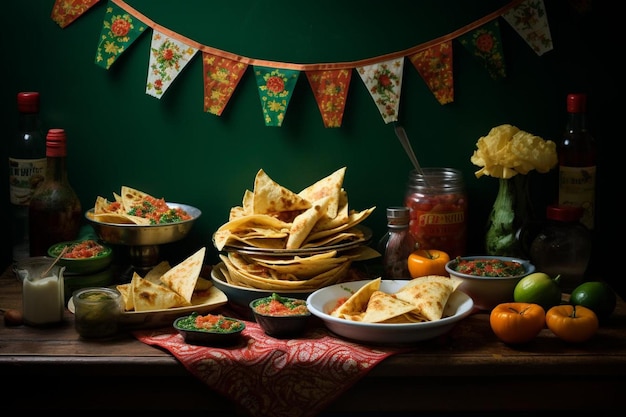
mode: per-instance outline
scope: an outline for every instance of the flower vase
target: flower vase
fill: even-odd
[[[520,236],[523,232],[524,226],[531,223],[532,209],[529,196],[529,184],[527,176],[519,174],[507,179],[499,178],[499,187],[497,195],[488,219],[485,240],[485,247],[488,255],[497,256],[526,257],[526,251]]]

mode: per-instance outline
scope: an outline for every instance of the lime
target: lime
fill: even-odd
[[[594,311],[600,320],[604,319],[611,315],[615,309],[616,305],[616,297],[615,293],[609,285],[603,282],[597,281],[590,281],[581,284],[571,292],[570,303],[574,305],[582,305]]]
[[[535,272],[524,277],[518,282],[514,289],[514,301],[538,304],[542,306],[546,311],[550,308],[561,303],[561,290],[558,282],[559,276],[553,279],[545,273],[539,272]]]

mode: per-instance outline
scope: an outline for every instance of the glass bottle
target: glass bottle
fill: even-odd
[[[532,242],[530,249],[530,258],[536,269],[553,277],[560,275],[559,284],[563,292],[570,292],[577,286],[583,282],[591,254],[592,246],[590,232],[580,221],[584,211],[581,207],[557,205],[549,205],[546,210],[546,224]]]
[[[415,249],[415,241],[409,231],[410,210],[406,207],[390,207],[386,210],[388,230],[379,243],[379,249],[383,254],[383,271],[384,278],[393,279],[409,279],[411,278],[408,268],[408,257]]]
[[[46,166],[46,144],[39,113],[40,107],[40,92],[18,92],[17,99],[19,117],[17,134],[13,137],[9,144],[9,188],[11,207],[11,235],[12,259],[16,262],[29,256],[29,242],[28,209],[32,195],[37,187],[44,181]]]
[[[584,211],[581,221],[589,230],[594,230],[596,171],[597,152],[595,139],[587,129],[586,109],[587,95],[582,93],[576,94],[567,94],[567,120],[565,133],[558,147],[559,173],[559,181],[558,204],[563,205],[572,205],[582,207]]]
[[[461,171],[450,168],[424,168],[422,174],[413,169],[409,175],[409,180],[405,196],[405,206],[410,209],[410,231],[419,249],[437,249],[445,252],[452,258],[465,255],[467,240],[467,228],[468,200],[463,177]]]
[[[46,148],[47,164],[45,180],[36,190],[31,199],[29,210],[30,234],[30,256],[45,256],[50,246],[56,243],[77,239],[82,219],[82,207],[79,199],[69,182],[66,161],[67,154],[66,139],[66,133],[64,129],[49,129],[46,139]]]

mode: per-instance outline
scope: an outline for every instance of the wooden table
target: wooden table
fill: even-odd
[[[626,409],[623,398],[626,389],[626,305],[620,298],[615,313],[592,340],[582,345],[569,345],[556,338],[545,328],[532,343],[522,347],[509,347],[498,341],[490,330],[487,313],[473,314],[458,325],[447,336],[417,344],[411,353],[395,355],[385,360],[330,406],[328,412],[365,411],[396,412],[420,411],[437,412],[486,411],[587,410],[596,415],[600,411],[622,411]],[[3,381],[0,409],[41,410],[45,409],[106,410],[210,410],[246,415],[240,409],[196,379],[169,353],[138,341],[131,335],[125,333],[110,341],[82,341],[74,330],[72,313],[66,311],[64,323],[56,328],[38,329],[25,326],[7,327],[0,322],[0,371]],[[0,309],[21,309],[21,285],[9,267],[0,278]]]

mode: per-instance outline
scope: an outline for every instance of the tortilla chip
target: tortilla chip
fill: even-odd
[[[393,295],[378,290],[373,292],[369,299],[363,320],[361,321],[371,323],[377,323],[385,321],[412,311],[415,307],[412,303],[406,302],[397,298]]]
[[[318,220],[325,214],[331,197],[323,197],[323,198],[315,202],[312,207],[296,217],[290,229],[286,247],[286,249],[298,249],[304,241]]]
[[[149,197],[151,197],[150,195],[142,191],[133,188],[128,186],[121,186],[121,198],[125,211],[128,211],[132,206],[139,205]]]
[[[167,271],[171,269],[171,266],[168,261],[162,261],[159,263],[146,273],[146,274],[143,278],[160,285],[162,283],[160,279]]]
[[[192,255],[167,271],[160,278],[161,282],[184,298],[188,304],[190,303],[196,283],[201,271],[204,259],[206,248],[203,247]]]
[[[323,198],[328,198],[329,200],[327,211],[328,218],[335,218],[337,215],[340,202],[341,191],[346,169],[344,166],[333,173],[302,190],[298,195],[313,203],[322,199]]]
[[[366,310],[367,304],[371,296],[375,291],[379,290],[382,279],[379,277],[367,283],[360,288],[353,294],[338,308],[331,313],[332,316],[342,318],[346,315],[352,315],[367,311]]]
[[[136,273],[134,273],[131,282],[133,297],[134,311],[142,311],[159,310],[191,305],[191,303],[176,292],[170,289],[165,286],[156,284],[144,279]]]
[[[450,295],[455,290],[457,283],[448,277],[435,275],[430,275],[413,279],[406,285],[395,293],[396,297],[415,306],[413,312],[419,316],[421,316],[430,321],[441,319],[443,314],[444,308]]]
[[[309,201],[275,182],[265,173],[263,169],[260,169],[255,177],[253,205],[253,212],[256,214],[265,214],[309,209],[313,205]]]
[[[192,301],[195,294],[196,292],[203,291],[210,289],[213,285],[212,281],[209,280],[201,277],[198,277],[194,290],[194,296],[192,296]]]
[[[132,287],[130,283],[116,285],[116,289],[121,293],[123,301],[125,311],[130,311],[134,310],[134,305],[132,293]]]

